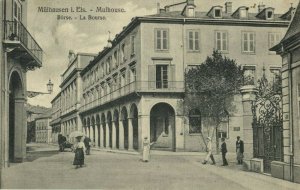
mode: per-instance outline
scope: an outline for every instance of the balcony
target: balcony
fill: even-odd
[[[182,81],[169,81],[161,83],[162,82],[152,81],[134,81],[111,92],[93,101],[88,103],[81,106],[80,111],[83,112],[97,107],[113,101],[133,93],[182,93],[185,91],[184,86],[184,82]]]
[[[42,65],[42,61],[43,51],[41,48],[31,35],[26,28],[21,22],[4,20],[3,22],[4,30],[4,37],[3,42],[6,48],[7,48],[11,49],[10,53],[11,53],[13,57],[17,57],[20,60],[22,60],[22,64],[26,64],[26,68],[30,69],[34,69],[36,67],[41,67]]]

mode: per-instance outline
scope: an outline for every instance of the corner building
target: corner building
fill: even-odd
[[[42,66],[42,62],[43,50],[32,36],[27,27],[27,8],[28,0],[18,1],[20,0],[2,0],[0,3],[0,34],[1,38],[0,49],[0,87],[1,91],[0,100],[0,160],[1,168],[9,166],[9,163],[14,162],[22,162],[26,157],[26,144],[27,126],[26,119],[27,117],[25,105],[27,101],[27,90],[26,77],[27,73],[36,69]]]
[[[154,149],[174,151],[194,151],[205,150],[200,133],[206,125],[199,110],[190,110],[190,114],[184,114],[184,75],[186,70],[204,62],[207,56],[211,55],[214,49],[221,51],[226,56],[235,60],[239,64],[243,65],[245,72],[254,82],[262,76],[263,68],[270,79],[281,70],[281,59],[274,53],[269,51],[269,48],[276,44],[287,29],[292,12],[292,8],[283,15],[276,14],[273,8],[260,5],[257,13],[248,12],[249,7],[240,7],[233,11],[232,2],[225,3],[225,10],[220,6],[214,6],[208,12],[195,12],[195,5],[193,0],[188,0],[180,11],[171,11],[172,6],[167,6],[163,9],[158,8],[158,13],[154,15],[133,18],[131,22],[111,41],[81,73],[83,84],[82,104],[80,111],[84,132],[90,136],[96,147],[116,149],[134,150],[138,151],[142,150],[142,142],[144,137],[148,137],[152,141],[156,141]],[[235,99],[237,109],[237,113],[232,113],[220,131],[219,137],[226,137],[229,151],[235,152],[235,142],[237,134],[243,138],[243,112],[242,97],[238,95]],[[194,124],[195,119],[198,123]]]

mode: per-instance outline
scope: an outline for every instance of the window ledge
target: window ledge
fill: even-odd
[[[200,50],[187,50],[188,53],[200,53]]]
[[[189,133],[189,136],[201,136],[201,133]]]
[[[166,50],[160,49],[155,49],[156,52],[160,52],[167,53],[169,52],[169,49],[164,49]]]
[[[256,53],[254,52],[243,52],[242,50],[242,54],[251,55],[256,55]]]

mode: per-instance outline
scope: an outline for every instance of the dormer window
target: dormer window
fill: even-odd
[[[243,10],[240,10],[240,18],[246,18],[247,17],[247,13],[245,9],[241,9]]]
[[[186,16],[190,17],[194,17],[195,16],[194,13],[194,7],[190,8],[188,8],[188,15]]]
[[[220,9],[216,9],[214,10],[215,16],[215,18],[221,18],[221,10]]]
[[[273,11],[267,11],[267,19],[269,19],[273,18]]]

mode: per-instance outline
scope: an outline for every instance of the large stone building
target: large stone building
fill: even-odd
[[[213,6],[210,10],[203,12],[194,11],[196,6],[193,0],[187,0],[183,9],[176,11],[173,5],[158,10],[158,14],[133,18],[132,20],[110,43],[81,73],[83,81],[82,101],[80,111],[84,133],[91,138],[96,147],[125,150],[141,150],[143,137],[147,137],[156,142],[153,148],[174,151],[193,151],[206,150],[201,135],[208,129],[201,115],[201,110],[190,110],[190,114],[186,114],[183,110],[184,84],[184,75],[186,69],[202,63],[215,49],[243,66],[246,76],[251,78],[253,83],[263,75],[263,68],[265,68],[265,74],[270,78],[280,71],[281,65],[281,58],[268,49],[278,43],[287,29],[292,12],[292,8],[282,15],[276,13],[275,8],[259,5],[257,13],[250,13],[248,7],[243,6],[233,10],[232,2],[226,2],[225,11],[221,5]],[[245,140],[245,145],[252,159],[253,141],[250,113],[244,114],[242,96],[235,96],[235,102],[237,111],[229,116],[227,120],[223,123],[218,136],[226,137],[230,153],[235,151],[235,140],[238,135]]]
[[[282,75],[283,108],[283,131],[284,139],[283,144],[284,154],[284,158],[282,162],[272,162],[272,176],[300,183],[300,3],[299,3],[292,21],[289,27],[287,32],[279,44],[272,48],[272,49],[282,56]]]
[[[50,125],[50,123],[52,112],[50,111],[38,116],[35,120],[35,130],[36,136],[35,134],[36,140],[35,142],[40,143],[48,143],[46,144],[52,143],[52,129]]]
[[[26,72],[42,66],[42,57],[43,51],[27,29],[27,5],[28,1],[10,0],[2,0],[0,3],[0,8],[1,12],[0,17],[0,34],[1,38],[0,51],[0,86],[1,92],[0,105],[1,109],[0,114],[0,147],[1,167],[5,167],[9,165],[10,162],[22,162],[26,155],[26,114],[25,103],[27,98],[26,85]]]
[[[75,54],[74,52],[70,50],[69,55],[69,62],[67,68],[61,76],[62,80],[60,86],[61,90],[59,94],[51,101],[52,105],[54,117],[52,118],[51,125],[54,131],[54,135],[58,135],[60,133],[67,137],[72,132],[77,130],[82,131],[82,126],[80,116],[79,117],[80,100],[82,89],[82,80],[80,74],[83,68],[85,68],[89,63],[95,56],[94,54],[83,53],[79,53]],[[54,140],[57,141],[57,137],[54,137]]]

